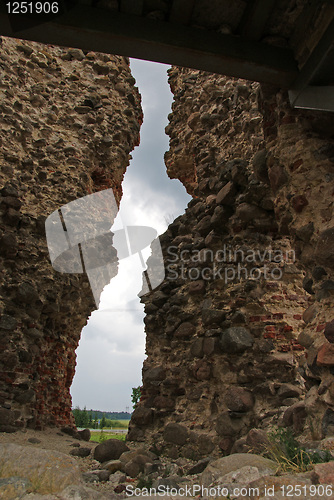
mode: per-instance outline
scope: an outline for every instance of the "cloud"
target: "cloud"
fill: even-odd
[[[142,268],[138,254],[120,260],[118,274],[102,292],[100,309],[92,314],[87,326],[84,328],[77,353],[78,359],[76,374],[71,389],[74,406],[113,411],[121,411],[131,406],[131,389],[141,384],[141,369],[145,354],[144,311],[137,295],[142,287]],[[159,234],[164,232],[172,216],[175,218],[182,213],[190,199],[181,183],[168,178],[163,159],[164,152],[168,149],[168,138],[163,131],[168,122],[167,116],[171,108],[172,97],[167,82],[166,73],[168,66],[147,61],[131,60],[131,67],[141,93],[144,110],[144,121],[141,132],[141,143],[133,153],[133,158],[123,181],[123,195],[119,214],[114,222],[113,231],[128,225],[148,226],[157,230]],[[145,260],[150,255],[150,249],[146,248],[143,252]]]

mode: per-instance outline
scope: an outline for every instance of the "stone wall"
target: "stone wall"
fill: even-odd
[[[126,58],[85,52],[77,49],[64,49],[2,38],[0,49],[0,61],[2,72],[0,88],[1,125],[0,224],[0,266],[2,275],[0,293],[0,431],[12,431],[20,427],[42,428],[46,425],[72,424],[70,388],[75,369],[75,352],[82,328],[95,306],[88,281],[83,275],[62,274],[54,270],[50,263],[44,228],[45,219],[55,210],[73,200],[103,189],[112,188],[118,203],[122,194],[121,184],[129,159],[129,153],[139,142],[139,133],[142,117],[139,95]]]
[[[166,279],[154,292],[144,297],[147,359],[144,363],[142,399],[131,420],[129,440],[152,441],[154,447],[173,457],[180,455],[194,459],[207,454],[228,453],[237,447],[249,430],[255,427],[265,429],[275,425],[293,425],[296,432],[314,431],[318,418],[323,434],[327,434],[334,400],[330,399],[332,351],[332,282],[329,278],[333,255],[332,251],[333,141],[333,116],[290,110],[286,96],[271,88],[262,88],[257,84],[191,70],[172,68],[168,76],[175,99],[166,132],[170,135],[170,150],[164,156],[169,176],[179,178],[194,197],[184,214],[177,219],[160,238],[166,265]],[[326,403],[316,401],[320,396]]]

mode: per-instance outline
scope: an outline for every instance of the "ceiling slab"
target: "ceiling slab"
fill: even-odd
[[[5,36],[9,36],[51,44],[81,48],[87,50],[110,53],[192,68],[276,85],[288,89],[299,74],[292,51],[229,35],[223,35],[215,32],[183,26],[182,29],[173,23],[154,21],[150,19],[80,5],[75,7],[54,21],[32,27],[14,33],[2,6],[0,18],[0,33]]]

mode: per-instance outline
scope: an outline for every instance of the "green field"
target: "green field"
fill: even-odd
[[[120,430],[124,431],[128,429],[129,420],[112,420],[107,423],[111,423],[111,427],[106,427],[102,430],[98,429],[94,430],[91,430],[91,439],[89,440],[100,443],[108,439],[118,439],[124,441],[126,436],[126,432],[118,433],[113,432],[113,430]]]
[[[126,437],[126,433],[113,433],[113,432],[109,430],[105,430],[101,431],[102,430],[98,430],[94,431],[91,431],[91,436],[90,441],[94,441],[95,442],[100,443],[108,439],[118,439],[124,441]]]

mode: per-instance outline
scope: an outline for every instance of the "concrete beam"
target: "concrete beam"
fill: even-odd
[[[295,61],[290,50],[250,41],[232,35],[223,35],[213,32],[184,26],[180,27],[171,23],[155,21],[150,19],[79,5],[52,21],[14,33],[2,6],[0,18],[0,34],[44,43],[81,48],[85,50],[89,50],[121,55],[218,73],[230,76],[268,83],[285,88],[290,88],[298,73]]]

